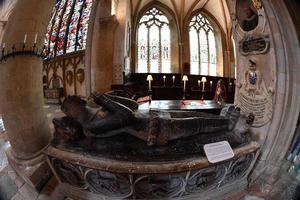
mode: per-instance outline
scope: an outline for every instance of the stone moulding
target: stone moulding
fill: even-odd
[[[195,157],[176,161],[164,162],[131,162],[114,160],[101,157],[95,157],[72,152],[67,152],[50,146],[45,152],[48,157],[48,161],[54,173],[59,180],[61,189],[66,196],[77,198],[91,197],[103,199],[105,198],[114,199],[163,199],[167,198],[178,199],[189,199],[196,195],[199,197],[208,193],[213,194],[217,191],[228,191],[236,188],[235,183],[241,182],[247,183],[247,177],[253,166],[258,155],[259,146],[257,142],[252,142],[244,146],[234,149],[235,158],[216,164],[209,163],[206,157]]]

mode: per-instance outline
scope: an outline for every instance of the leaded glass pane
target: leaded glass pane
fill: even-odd
[[[143,24],[139,26],[138,33],[138,64],[139,68],[138,69],[138,73],[147,73],[148,70],[147,69],[148,51],[147,47],[148,37],[147,39],[148,30],[145,24]]]
[[[59,7],[60,3],[61,2],[57,2],[53,9],[51,14],[51,18],[47,28],[47,31],[45,39],[45,44],[44,42],[45,47],[48,47],[49,43],[50,37],[52,34],[52,28],[55,22],[55,17]],[[47,50],[48,52],[48,49]]]
[[[81,50],[86,48],[86,43],[88,27],[89,16],[90,16],[92,5],[92,0],[86,0],[84,4],[84,5],[81,18],[78,26],[79,28],[77,41],[77,45],[76,46],[78,45],[77,50]]]
[[[69,21],[73,6],[74,2],[74,0],[68,0],[65,10],[62,20],[61,25],[58,36],[57,42],[56,55],[60,55],[64,54],[64,46],[65,38],[67,33],[66,33]]]
[[[170,49],[170,31],[169,26],[165,25],[164,25],[161,30],[161,32],[162,52],[161,58],[162,62],[161,64],[162,68],[161,72],[164,73],[171,73],[171,67],[170,69],[171,64]]]
[[[75,5],[74,10],[70,23],[69,28],[69,32],[67,44],[66,53],[72,52],[75,51],[76,38],[77,34],[77,29],[80,17],[80,15],[82,8],[84,0],[76,0],[76,4]]]
[[[153,73],[158,73],[159,71],[159,36],[159,29],[156,25],[152,25],[154,26],[151,26],[149,30],[150,30],[150,72]]]
[[[190,70],[191,74],[199,74],[199,67],[200,69],[199,62],[199,53],[198,34],[195,28],[192,27],[190,30],[190,38],[189,36],[190,44],[190,62],[191,68]]]
[[[52,31],[50,38],[49,49],[49,57],[53,57],[54,55],[54,49],[57,39],[59,32],[59,28],[61,21],[62,17],[64,13],[63,13],[66,1],[67,0],[61,0],[60,6],[59,6],[57,14],[55,18],[55,22],[53,26]]]

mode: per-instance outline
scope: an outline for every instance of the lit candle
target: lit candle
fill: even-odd
[[[164,84],[165,86],[166,77],[164,74],[163,79]]]
[[[37,39],[38,35],[36,32],[34,40],[34,44],[38,43],[37,42]]]
[[[27,39],[27,34],[24,35],[24,39],[23,43],[25,44]]]
[[[210,88],[212,88],[212,86],[213,82],[211,80],[210,82]]]
[[[173,85],[175,85],[175,76],[172,76],[173,81]]]
[[[200,85],[201,81],[199,79],[198,81],[198,86],[200,89]]]

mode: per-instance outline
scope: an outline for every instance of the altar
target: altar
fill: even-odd
[[[222,108],[222,106],[215,101],[211,100],[153,100],[150,102],[146,102],[139,105],[139,110],[155,109],[160,110],[177,110],[194,111],[198,111],[216,114],[219,115]]]

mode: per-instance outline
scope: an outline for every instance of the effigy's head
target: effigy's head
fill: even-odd
[[[61,106],[61,110],[68,116],[76,119],[80,113],[86,109],[86,106],[87,102],[79,97],[77,96],[70,96],[66,97]]]

